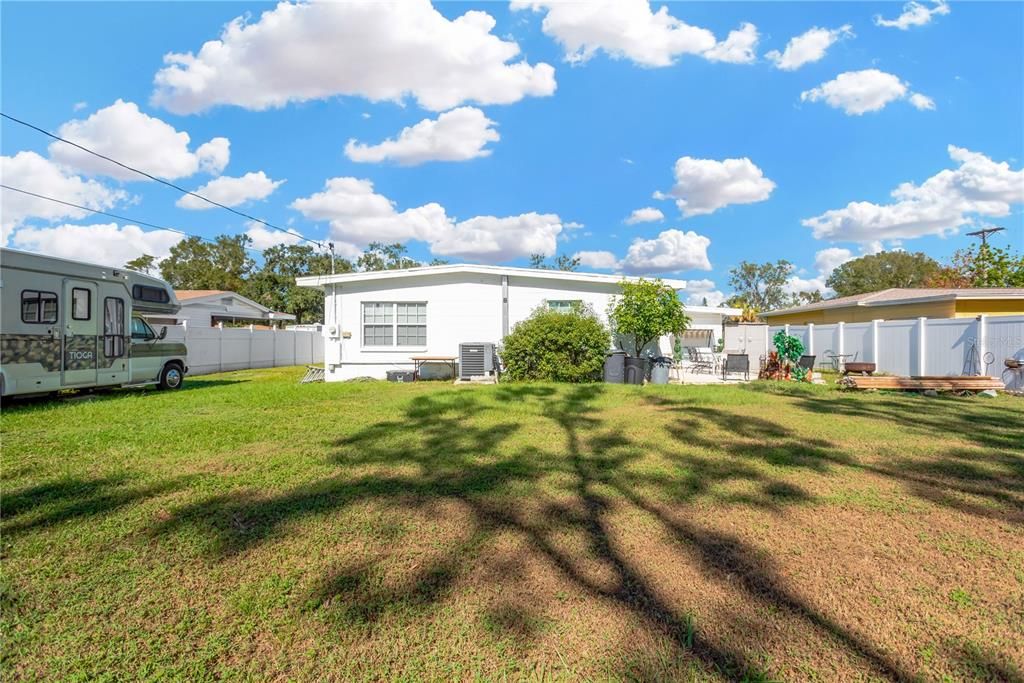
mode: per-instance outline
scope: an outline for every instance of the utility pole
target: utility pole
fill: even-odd
[[[974,232],[966,233],[967,236],[971,236],[980,237],[983,246],[987,246],[987,236],[995,233],[1006,230],[1002,227],[991,227],[989,228],[984,228]]]

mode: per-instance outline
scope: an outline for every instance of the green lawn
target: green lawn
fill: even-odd
[[[300,368],[194,377],[179,393],[123,391],[92,399],[7,405],[2,413],[2,602],[4,679],[374,679],[1021,680],[1024,652],[1024,400],[843,393],[830,388],[793,386],[667,387],[347,383],[299,386]]]

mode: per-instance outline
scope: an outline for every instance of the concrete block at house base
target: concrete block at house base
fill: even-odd
[[[925,396],[932,397],[936,397],[939,395],[937,391],[933,389],[928,389],[921,392]]]
[[[985,390],[978,392],[978,396],[990,398],[994,398],[998,395],[995,390],[989,389],[990,390]]]

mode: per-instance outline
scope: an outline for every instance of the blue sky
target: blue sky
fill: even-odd
[[[355,5],[281,7],[264,3],[6,3],[2,5],[3,112],[65,134],[194,190],[205,186],[242,210],[353,253],[374,237],[406,242],[415,258],[524,264],[530,251],[583,254],[588,269],[673,276],[693,281],[694,297],[727,295],[728,270],[742,260],[790,259],[800,270],[792,288],[818,288],[831,268],[846,259],[881,248],[919,250],[941,259],[967,244],[964,224],[1006,226],[1000,242],[1024,249],[1024,85],[1024,5],[1017,3],[668,3],[625,2],[609,7],[414,2],[388,10],[354,11]],[[203,236],[250,231],[244,219],[224,211],[181,208],[174,190],[129,178],[56,147],[39,134],[3,121],[4,183]],[[116,262],[145,251],[163,254],[178,237],[4,193],[4,233],[8,246]],[[626,223],[633,210],[660,210],[657,220]],[[903,183],[915,184],[898,198],[890,194]],[[224,26],[244,16],[229,35]],[[167,54],[195,56],[164,62]],[[261,246],[275,240],[259,232]]]

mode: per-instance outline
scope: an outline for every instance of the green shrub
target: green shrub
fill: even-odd
[[[579,383],[599,380],[602,374],[605,356],[610,346],[610,333],[592,311],[582,307],[568,313],[552,311],[545,306],[534,311],[529,318],[517,324],[505,339],[501,356],[504,367],[504,376],[513,381],[553,381]]]

